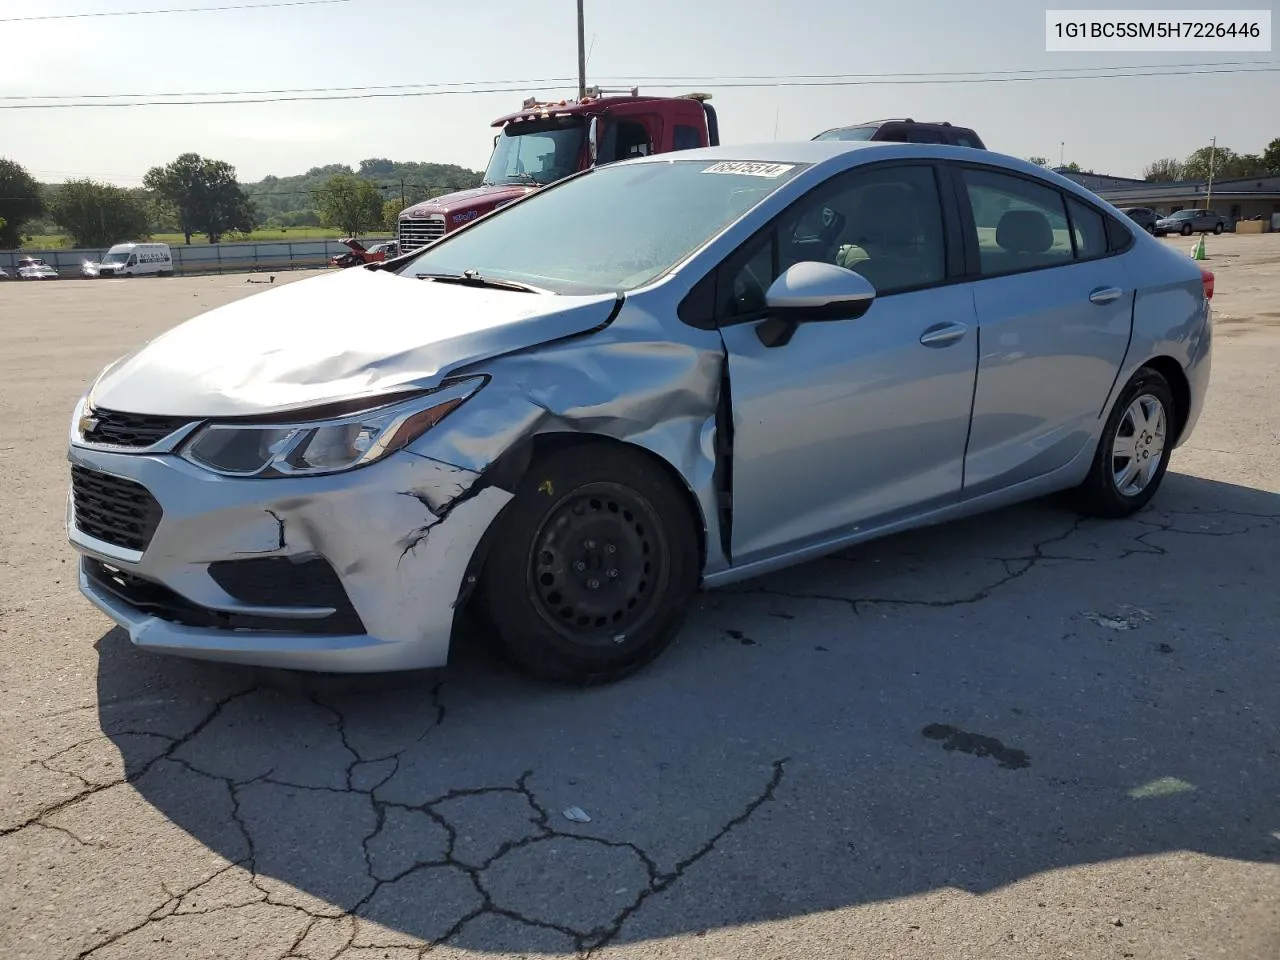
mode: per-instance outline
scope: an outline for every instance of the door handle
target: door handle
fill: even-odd
[[[953,323],[941,323],[930,326],[920,335],[919,342],[924,346],[938,348],[948,346],[962,339],[967,332],[967,328],[964,324],[951,322]]]
[[[1113,302],[1118,299],[1124,294],[1120,288],[1112,287],[1095,288],[1089,295],[1089,299],[1093,304],[1104,305]]]

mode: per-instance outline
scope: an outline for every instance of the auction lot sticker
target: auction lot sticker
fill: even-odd
[[[701,172],[705,174],[726,174],[752,176],[768,178],[776,178],[793,169],[794,164],[786,164],[745,161],[723,161],[710,166]]]

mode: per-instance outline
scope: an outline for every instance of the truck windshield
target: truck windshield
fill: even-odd
[[[435,243],[400,269],[401,276],[468,276],[521,283],[560,294],[589,294],[632,290],[657,278],[802,171],[804,164],[665,159],[603,166],[551,189],[535,193],[511,207]]]
[[[508,124],[499,136],[483,180],[485,184],[517,184],[546,185],[561,179],[577,171],[579,158],[585,137],[585,123],[580,117],[556,117]]]
[[[102,258],[101,263],[106,264],[114,264],[127,262],[128,256],[128,252],[109,252]]]

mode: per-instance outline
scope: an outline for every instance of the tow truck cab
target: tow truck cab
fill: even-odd
[[[517,112],[496,119],[491,126],[500,128],[481,186],[440,196],[406,208],[398,216],[398,238],[401,252],[409,252],[539,188],[596,165],[632,157],[719,145],[718,120],[708,94],[693,93],[675,97],[641,96],[637,88],[619,94],[596,87],[581,99],[541,102],[529,97]]]

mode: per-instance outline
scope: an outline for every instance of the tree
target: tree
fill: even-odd
[[[384,215],[381,194],[376,185],[370,181],[349,174],[341,173],[330,177],[318,192],[317,200],[321,217],[326,224],[339,227],[350,236],[355,236],[381,223]]]
[[[1182,162],[1174,158],[1164,158],[1151,163],[1144,169],[1143,178],[1149,182],[1171,182],[1184,179]]]
[[[1280,175],[1280,138],[1276,138],[1269,143],[1262,155],[1262,162],[1268,174],[1273,175]]]
[[[21,243],[23,225],[41,215],[44,209],[40,185],[24,168],[15,162],[0,157],[0,220],[3,224],[0,228],[0,249],[17,248]]]
[[[1034,156],[1026,158],[1028,162],[1043,167],[1049,167],[1049,162],[1048,158],[1041,156]]]
[[[224,161],[211,160],[188,152],[166,166],[152,168],[144,178],[144,185],[154,191],[172,208],[188,245],[194,233],[205,233],[210,243],[217,243],[223,234],[233,231],[248,231],[253,229],[255,213],[248,198],[236,179],[234,167]]]
[[[61,186],[51,206],[52,220],[70,235],[75,246],[86,247],[109,246],[117,242],[143,239],[149,236],[149,213],[144,203],[129,191],[118,187],[86,179],[69,181]]]
[[[384,201],[382,205],[382,225],[393,232],[397,230],[399,214],[403,208],[400,200],[398,199]]]
[[[1183,174],[1186,179],[1208,180],[1212,161],[1212,172],[1214,180],[1261,176],[1268,172],[1264,159],[1256,155],[1241,155],[1226,147],[1205,146],[1193,152],[1183,164]]]

